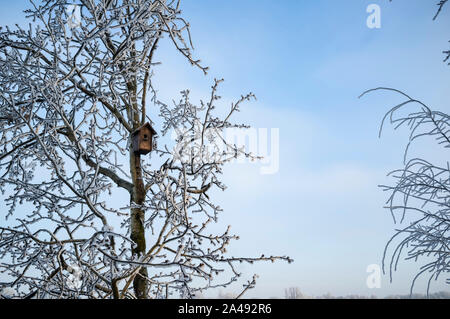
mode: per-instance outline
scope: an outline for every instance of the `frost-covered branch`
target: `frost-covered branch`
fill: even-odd
[[[394,185],[381,185],[382,189],[390,194],[387,203],[387,207],[390,211],[395,222],[399,219],[400,223],[405,223],[409,225],[398,229],[386,246],[383,257],[383,271],[385,271],[389,250],[392,249],[391,257],[388,262],[391,281],[393,273],[397,269],[402,256],[407,260],[426,262],[411,282],[411,295],[418,277],[427,276],[428,283],[427,294],[433,281],[450,274],[450,165],[447,160],[442,166],[419,157],[408,158],[408,153],[412,144],[420,139],[435,142],[446,150],[450,150],[450,116],[445,113],[431,110],[427,105],[410,97],[401,91],[389,88],[379,88],[370,91],[382,90],[395,92],[405,98],[404,102],[395,106],[385,115],[380,130],[380,135],[384,124],[387,119],[396,129],[405,126],[409,128],[410,132],[409,140],[404,153],[404,167],[388,174],[395,180]],[[408,108],[412,110],[408,113],[403,113]],[[450,284],[450,279],[446,278],[448,284]]]
[[[288,256],[237,257],[228,255],[229,246],[239,238],[227,228],[222,234],[211,234],[209,226],[217,221],[222,209],[211,199],[214,189],[224,190],[226,186],[221,181],[223,166],[241,156],[257,159],[258,155],[247,152],[243,146],[228,142],[223,136],[225,128],[246,128],[244,124],[232,123],[231,119],[243,103],[254,98],[253,94],[242,96],[221,118],[219,88],[220,80],[215,80],[207,100],[196,105],[189,100],[189,90],[181,91],[181,100],[170,105],[158,99],[152,78],[158,44],[166,39],[195,67],[205,73],[207,69],[194,57],[189,25],[181,14],[179,1],[115,0],[81,0],[76,2],[80,15],[73,18],[64,0],[46,0],[31,3],[32,9],[25,11],[31,23],[26,27],[4,27],[0,32],[0,187],[7,209],[0,230],[0,289],[17,298],[140,298],[193,297],[195,293],[232,284],[241,277],[237,264],[281,260],[292,262]],[[178,139],[154,147],[153,156],[144,158],[134,151],[131,141],[132,133],[146,122],[155,123],[148,116],[159,112],[161,126],[158,132],[161,138],[175,131]],[[116,203],[124,195],[128,204],[120,205]]]

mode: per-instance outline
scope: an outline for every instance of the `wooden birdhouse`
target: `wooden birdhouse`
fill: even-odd
[[[150,124],[147,122],[132,133],[132,140],[133,150],[135,154],[142,154],[144,155],[152,151],[153,143],[154,139],[157,134]]]

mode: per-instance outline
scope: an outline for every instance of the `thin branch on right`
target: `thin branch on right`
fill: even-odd
[[[374,91],[392,91],[403,96],[405,100],[401,103],[391,108],[384,117],[380,130],[380,135],[386,121],[390,122],[396,129],[405,126],[410,130],[409,140],[404,153],[404,167],[393,171],[387,174],[395,180],[392,186],[381,185],[380,187],[389,194],[387,202],[387,207],[390,211],[396,223],[408,224],[397,230],[386,245],[383,256],[383,273],[388,266],[391,282],[393,273],[397,269],[402,256],[406,259],[422,263],[418,273],[413,277],[410,294],[420,276],[428,276],[427,294],[429,294],[431,282],[443,276],[447,276],[450,272],[450,165],[448,161],[440,165],[436,163],[436,158],[431,159],[409,156],[408,151],[413,143],[421,139],[437,144],[445,149],[450,149],[450,115],[432,109],[423,103],[398,90],[390,88],[377,88],[365,92],[362,96]],[[450,276],[445,282],[450,285]],[[405,114],[406,108],[413,108]]]
[[[392,171],[387,175],[395,179],[392,186],[380,185],[383,190],[389,194],[387,205],[395,222],[399,221],[405,226],[397,230],[385,246],[383,257],[383,270],[385,274],[388,262],[391,283],[393,274],[398,268],[399,262],[403,255],[407,261],[421,262],[421,267],[412,280],[410,291],[411,296],[418,279],[423,276],[428,276],[427,295],[429,294],[432,281],[447,275],[446,283],[450,285],[450,165],[447,160],[448,156],[446,152],[450,147],[450,114],[433,110],[424,103],[411,97],[402,91],[392,88],[380,87],[363,92],[360,98],[374,91],[389,91],[398,94],[404,98],[403,102],[391,108],[384,116],[379,133],[381,137],[384,124],[388,119],[395,129],[406,126],[410,131],[409,139],[404,151],[403,168]],[[444,149],[444,160],[439,165],[436,158],[431,159],[432,155],[428,154],[423,158],[419,156],[408,156],[411,145],[424,138],[427,143],[435,143]],[[433,18],[435,21],[449,0],[440,0],[437,4],[438,8]],[[445,56],[444,63],[450,59],[450,51],[444,51]],[[392,246],[392,253],[387,253]]]

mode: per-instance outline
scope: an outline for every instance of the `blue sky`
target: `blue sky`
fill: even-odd
[[[231,0],[225,1],[183,0],[182,6],[185,17],[190,21],[196,54],[211,70],[206,77],[177,54],[169,41],[163,41],[155,58],[164,63],[155,70],[154,82],[162,100],[176,98],[181,90],[190,88],[194,99],[207,97],[214,78],[226,78],[219,94],[223,96],[223,106],[251,90],[259,99],[246,105],[235,119],[258,128],[280,128],[280,168],[277,174],[261,176],[258,165],[232,164],[225,171],[224,179],[229,188],[223,193],[216,193],[217,200],[225,211],[219,221],[223,227],[229,224],[242,239],[230,248],[234,255],[288,254],[296,261],[292,264],[277,263],[246,266],[241,268],[248,277],[257,272],[260,276],[257,288],[249,292],[248,297],[282,297],[284,287],[297,286],[308,295],[321,295],[329,292],[335,295],[359,294],[380,296],[409,293],[410,283],[418,265],[403,262],[390,285],[387,275],[383,277],[381,289],[367,289],[367,265],[381,263],[384,246],[396,227],[388,211],[383,208],[387,195],[376,185],[390,183],[386,173],[401,166],[408,133],[404,130],[394,132],[389,126],[379,140],[378,131],[381,120],[386,111],[402,99],[391,93],[376,93],[358,100],[362,91],[379,86],[396,87],[425,102],[433,108],[448,112],[448,79],[450,68],[444,65],[442,51],[448,48],[450,20],[446,9],[437,21],[432,21],[435,11],[434,1],[370,1],[356,0],[338,1],[326,0],[304,1]],[[17,16],[28,1],[1,1],[0,25],[22,22]],[[426,143],[411,150],[441,164],[449,155]],[[368,29],[366,7],[373,3],[381,6],[382,29]],[[442,280],[432,286],[432,291],[449,290]],[[416,292],[424,292],[422,282]],[[232,287],[226,291],[234,291],[239,287]]]

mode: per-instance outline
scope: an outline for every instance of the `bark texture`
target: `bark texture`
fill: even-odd
[[[130,223],[131,233],[131,238],[136,245],[133,249],[133,255],[140,257],[145,254],[146,246],[144,223],[145,215],[144,211],[139,208],[131,208],[131,219]],[[137,205],[143,205],[145,198],[145,189],[142,176],[141,161],[140,154],[135,154],[131,147],[130,152],[130,169],[133,182],[133,190],[131,196],[131,202]],[[133,286],[135,294],[138,299],[146,299],[148,287],[147,282],[147,269],[143,267],[135,277],[133,281]]]

